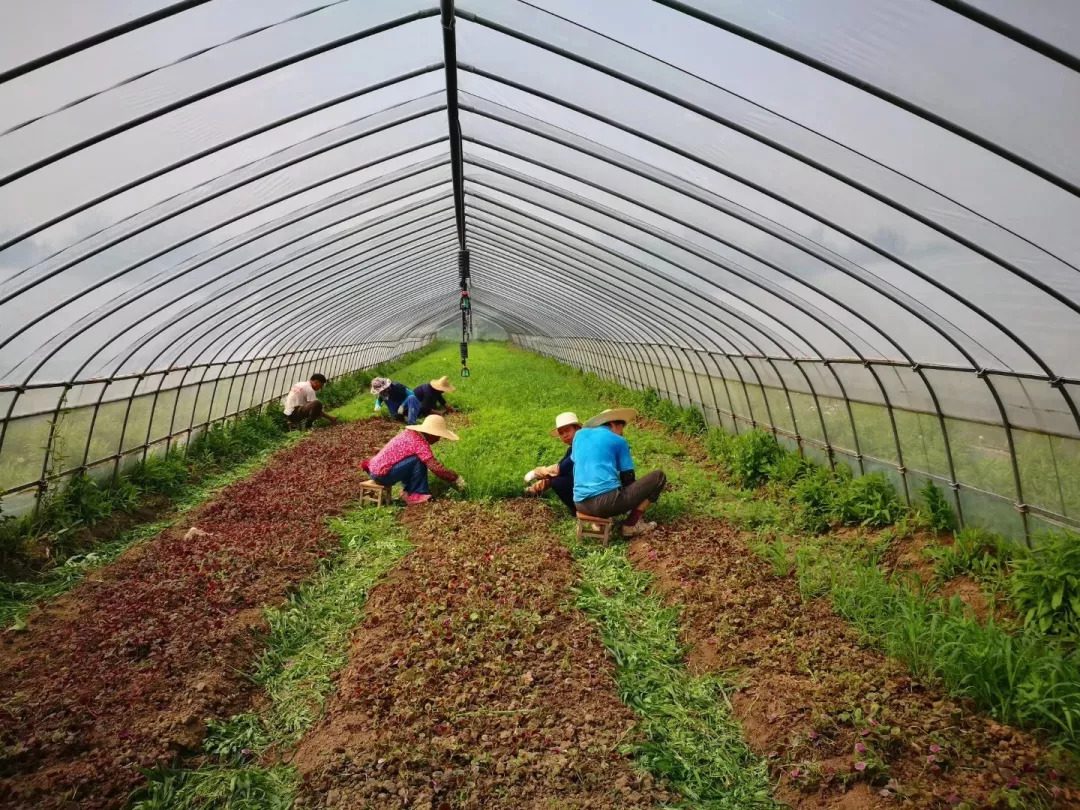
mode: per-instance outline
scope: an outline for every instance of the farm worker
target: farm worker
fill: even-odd
[[[666,477],[662,471],[655,471],[637,480],[628,442],[623,436],[626,423],[636,416],[636,411],[628,408],[607,409],[586,422],[573,439],[571,455],[574,465],[574,499],[577,512],[593,516],[609,518],[629,512],[622,525],[622,534],[627,537],[641,535],[655,528],[656,523],[640,520],[647,506],[656,501],[666,485]]]
[[[395,382],[386,378],[378,377],[372,380],[370,391],[376,397],[374,410],[377,412],[385,404],[392,418],[404,420],[405,416],[405,404],[407,399],[413,396],[413,392],[400,382]]]
[[[404,405],[406,412],[406,420],[409,425],[415,425],[418,418],[425,417],[434,412],[441,411],[447,414],[453,413],[453,409],[446,401],[443,395],[454,391],[455,387],[450,384],[447,375],[415,387],[413,398],[407,398]]]
[[[550,488],[567,507],[572,514],[576,513],[573,494],[574,478],[574,466],[571,447],[574,437],[582,425],[574,412],[563,412],[556,417],[555,430],[551,431],[551,435],[560,439],[567,445],[566,453],[557,464],[545,467],[537,467],[525,476],[527,482],[535,482],[525,489],[526,495],[539,495]]]
[[[464,479],[455,472],[444,467],[433,456],[431,446],[443,438],[457,442],[458,436],[448,429],[442,415],[429,415],[421,425],[409,426],[391,440],[372,458],[361,463],[361,468],[365,470],[377,484],[389,487],[397,483],[402,483],[407,505],[425,502],[431,498],[428,481],[429,471],[462,491],[466,485]]]
[[[315,373],[307,380],[297,381],[283,400],[283,410],[288,422],[288,430],[299,428],[303,422],[309,429],[318,418],[324,417],[334,423],[338,422],[337,418],[324,411],[323,404],[317,397],[317,393],[328,381],[322,373]]]

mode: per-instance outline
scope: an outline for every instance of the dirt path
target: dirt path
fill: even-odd
[[[7,808],[107,808],[123,806],[129,792],[142,778],[137,768],[166,763],[201,743],[206,717],[226,715],[252,691],[244,673],[256,654],[263,605],[278,603],[329,551],[333,539],[322,521],[356,496],[360,479],[357,464],[398,429],[378,419],[315,432],[298,444],[275,455],[269,464],[246,480],[233,485],[153,539],[139,545],[59,599],[31,614],[29,633],[0,635],[0,806]],[[185,540],[192,525],[210,533]]]
[[[365,620],[355,635],[351,659],[323,721],[302,742],[294,759],[304,779],[298,806],[326,808],[614,808],[650,806],[673,797],[635,770],[618,750],[631,736],[636,717],[618,700],[612,665],[593,625],[570,604],[575,572],[570,555],[550,529],[551,510],[535,502],[513,501],[496,506],[444,503],[405,513],[416,550],[368,600]]]
[[[754,751],[770,758],[781,783],[777,796],[796,808],[949,807],[977,808],[1000,807],[1080,807],[1080,792],[1065,785],[1054,770],[1049,749],[1022,732],[998,724],[965,702],[951,699],[912,680],[904,666],[858,644],[856,632],[822,598],[803,604],[793,577],[775,578],[768,563],[754,555],[737,532],[720,520],[686,520],[633,543],[630,553],[635,565],[658,576],[657,585],[672,602],[684,603],[683,621],[691,671],[736,671],[746,684],[733,703]]]

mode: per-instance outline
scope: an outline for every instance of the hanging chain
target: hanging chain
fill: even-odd
[[[468,287],[470,278],[469,259],[469,250],[459,250],[460,302],[462,333],[460,346],[461,364],[461,377],[470,377],[470,372],[468,368],[468,343],[472,328],[472,310]]]

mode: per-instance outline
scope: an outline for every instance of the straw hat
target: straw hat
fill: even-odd
[[[452,392],[457,389],[449,382],[447,375],[430,381],[430,385],[436,390],[445,393]]]
[[[391,380],[386,378],[376,377],[371,381],[370,388],[371,395],[378,395],[391,386]]]
[[[558,415],[555,422],[556,426],[555,430],[551,431],[550,435],[554,437],[558,437],[558,431],[562,428],[571,425],[576,425],[580,428],[582,425],[581,421],[574,412],[565,412]]]
[[[588,420],[583,426],[587,428],[593,428],[617,421],[628,422],[632,420],[637,414],[636,410],[629,408],[615,408],[605,410]]]
[[[437,414],[433,414],[426,417],[421,424],[408,426],[406,429],[435,436],[453,441],[459,441],[458,435],[448,429],[445,421],[443,417]]]

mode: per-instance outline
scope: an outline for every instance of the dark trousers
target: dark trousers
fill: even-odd
[[[586,514],[597,517],[612,518],[631,511],[640,503],[647,500],[652,503],[656,502],[666,485],[666,477],[662,471],[655,471],[638,479],[628,486],[619,488],[574,504],[577,511]]]
[[[305,423],[307,427],[311,427],[316,420],[322,416],[323,412],[323,403],[317,399],[313,401],[297,407],[287,417],[288,422],[293,426]]]
[[[572,515],[577,513],[573,497],[573,480],[572,476],[557,476],[549,480],[549,488],[556,493],[559,498],[570,511]]]
[[[391,486],[397,483],[402,483],[404,490],[407,494],[429,494],[428,469],[418,457],[414,455],[401,460],[392,466],[385,476],[372,477],[374,481],[383,486]]]

